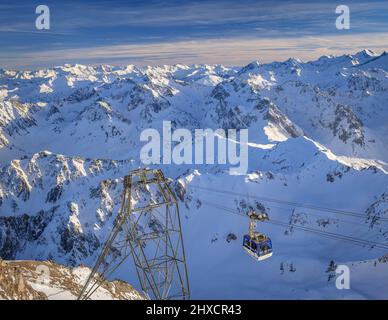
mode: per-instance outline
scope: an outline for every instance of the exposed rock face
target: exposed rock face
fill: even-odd
[[[41,210],[36,215],[30,216],[26,214],[19,216],[0,217],[0,256],[4,259],[15,259],[17,252],[24,250],[27,244],[38,240],[48,225],[52,220],[54,214],[58,207],[58,205],[47,211]]]
[[[50,248],[55,248],[67,263],[75,265],[92,255],[104,240],[104,234],[102,240],[94,233],[93,228],[97,225],[103,226],[108,220],[111,225],[115,217],[111,218],[114,209],[118,208],[120,200],[121,183],[114,179],[103,179],[109,176],[115,175],[122,177],[126,171],[127,161],[95,160],[65,157],[61,155],[55,155],[48,152],[41,152],[30,159],[12,161],[10,165],[0,169],[0,207],[2,215],[0,217],[0,256],[4,259],[17,259],[22,251],[26,253],[33,248],[39,248],[33,256],[27,255],[31,258],[51,258]],[[90,204],[90,199],[95,205],[92,216],[97,224],[87,222],[83,225],[79,220],[85,209],[86,202]],[[30,204],[34,203],[43,208],[36,212]],[[91,179],[97,181],[87,185],[86,181]],[[119,165],[120,169],[115,173]]]
[[[269,103],[268,108],[265,119],[268,119],[270,125],[277,127],[280,129],[284,130],[290,137],[295,138],[299,136],[303,135],[303,131],[299,128],[293,123],[280,111],[278,107],[272,103]]]
[[[338,136],[339,139],[345,143],[350,142],[360,146],[365,146],[365,142],[363,128],[363,124],[361,120],[356,117],[356,116],[350,108],[342,105],[338,105],[335,110],[335,117],[334,121],[330,126],[333,130],[334,136]]]
[[[40,292],[35,291],[27,282],[22,269],[18,267],[17,263],[13,263],[11,266],[7,261],[0,260],[0,300],[42,300],[47,299],[46,295]]]
[[[59,300],[75,300],[78,296],[91,270],[82,266],[76,268],[70,269],[50,261],[12,261],[0,260],[0,299],[11,300],[48,300],[52,299]],[[132,286],[125,282],[121,281],[103,282],[103,284],[91,297],[91,299],[118,300],[140,300],[145,299]]]
[[[16,100],[2,101],[0,97],[0,150],[7,145],[8,139],[5,137],[12,137],[16,135],[24,135],[29,133],[28,129],[33,126],[36,126],[36,121],[33,116],[32,108],[30,104],[23,104]]]

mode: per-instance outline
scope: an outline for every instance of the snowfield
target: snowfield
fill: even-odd
[[[315,61],[305,62],[295,59],[265,64],[255,61],[244,67],[226,67],[218,65],[183,65],[136,67],[69,65],[34,71],[0,70],[0,257],[7,260],[51,260],[68,266],[93,265],[118,213],[123,177],[132,169],[143,167],[139,157],[143,143],[139,138],[142,130],[149,128],[162,129],[163,121],[171,121],[174,129],[249,129],[249,166],[246,175],[229,175],[229,165],[160,165],[180,199],[180,209],[192,298],[219,299],[388,299],[388,249],[327,237],[301,230],[298,226],[388,245],[388,107],[388,53],[378,55],[368,50],[349,55],[322,57]],[[272,238],[274,256],[262,262],[256,262],[242,250],[242,236],[248,232],[248,219],[231,211],[245,213],[250,208],[266,210],[271,220],[283,222],[283,226],[267,223],[259,224],[257,228]],[[350,267],[350,290],[338,290],[335,284],[337,264]],[[140,289],[131,260],[113,275]]]

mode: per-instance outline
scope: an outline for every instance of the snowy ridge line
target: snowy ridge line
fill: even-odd
[[[368,167],[373,166],[381,170],[384,174],[388,174],[388,172],[386,169],[388,165],[387,163],[381,160],[378,160],[359,158],[343,156],[337,156],[330,150],[318,142],[308,137],[304,136],[305,139],[313,143],[318,149],[326,155],[329,160],[337,161],[342,164],[346,166],[350,166],[356,170],[360,170],[370,168]]]
[[[354,237],[330,232],[302,226],[293,224],[292,225],[283,221],[270,219],[272,220],[263,222],[284,227],[290,227],[323,236],[329,239],[336,240],[343,240],[351,242],[356,245],[363,246],[361,247],[370,246],[372,250],[374,248],[384,250],[388,250],[388,245],[381,243],[373,241],[361,239]],[[218,209],[227,211],[227,212],[242,216],[248,219],[248,216],[230,208],[229,208],[206,201],[201,202]]]
[[[332,213],[358,217],[361,218],[367,218],[364,214],[356,212],[351,211],[347,211],[336,209],[307,204],[300,203],[288,201],[278,199],[249,195],[249,197],[252,198],[264,201],[272,202],[289,205],[295,207],[299,207]],[[246,194],[223,190],[212,188],[203,187],[195,185],[188,184],[187,187],[191,188],[190,187],[204,190],[209,191],[231,195],[234,195],[242,197],[247,197],[248,195]],[[378,219],[384,222],[388,222],[388,218],[380,218]]]

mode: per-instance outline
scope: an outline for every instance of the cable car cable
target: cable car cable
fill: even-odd
[[[249,197],[264,201],[278,203],[288,205],[295,207],[300,207],[315,210],[328,212],[330,213],[346,215],[365,219],[369,218],[365,214],[356,212],[336,209],[307,204],[300,203],[283,200],[272,198],[262,197],[251,195]],[[213,188],[203,187],[197,185],[187,184],[187,187],[194,188],[221,193],[243,197],[246,197],[246,194],[230,191],[217,189]],[[383,222],[388,222],[388,218],[379,217],[379,220]]]
[[[288,223],[283,221],[270,219],[272,220],[266,221],[264,223],[286,227],[290,227],[294,228],[319,235],[328,238],[332,239],[348,241],[363,247],[368,246],[379,249],[388,250],[388,245],[381,243],[373,241],[361,239],[356,238],[351,236],[343,235],[321,230],[316,229],[308,227],[297,225],[291,225]],[[203,203],[228,212],[230,213],[248,218],[248,216],[236,210],[229,208],[216,204],[205,201],[200,201]]]

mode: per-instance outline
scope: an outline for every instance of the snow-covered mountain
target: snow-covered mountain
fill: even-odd
[[[353,55],[327,56],[308,62],[293,59],[265,64],[255,61],[242,68],[216,65],[183,65],[139,67],[131,65],[125,67],[70,65],[35,71],[0,70],[0,256],[4,259],[50,259],[73,266],[83,263],[92,265],[111,228],[118,211],[123,177],[129,170],[143,166],[139,159],[140,149],[144,144],[139,137],[143,129],[155,128],[161,131],[163,121],[170,120],[174,128],[249,129],[249,169],[246,175],[230,176],[226,165],[160,165],[166,175],[174,180],[173,186],[179,195],[192,293],[193,298],[387,298],[388,274],[386,251],[325,238],[293,229],[293,225],[301,225],[325,231],[388,244],[388,203],[388,147],[388,55],[365,50]],[[288,228],[271,225],[259,226],[273,239],[274,257],[258,264],[245,254],[241,248],[242,236],[247,233],[248,221],[243,217],[231,214],[210,204],[241,211],[248,206],[266,209],[272,219],[287,222]],[[352,290],[337,290],[328,271],[335,264],[346,264],[351,268]],[[295,205],[299,203],[360,213],[360,216],[339,214]],[[119,276],[136,286],[134,267],[120,271]],[[217,189],[232,192],[227,197]]]

